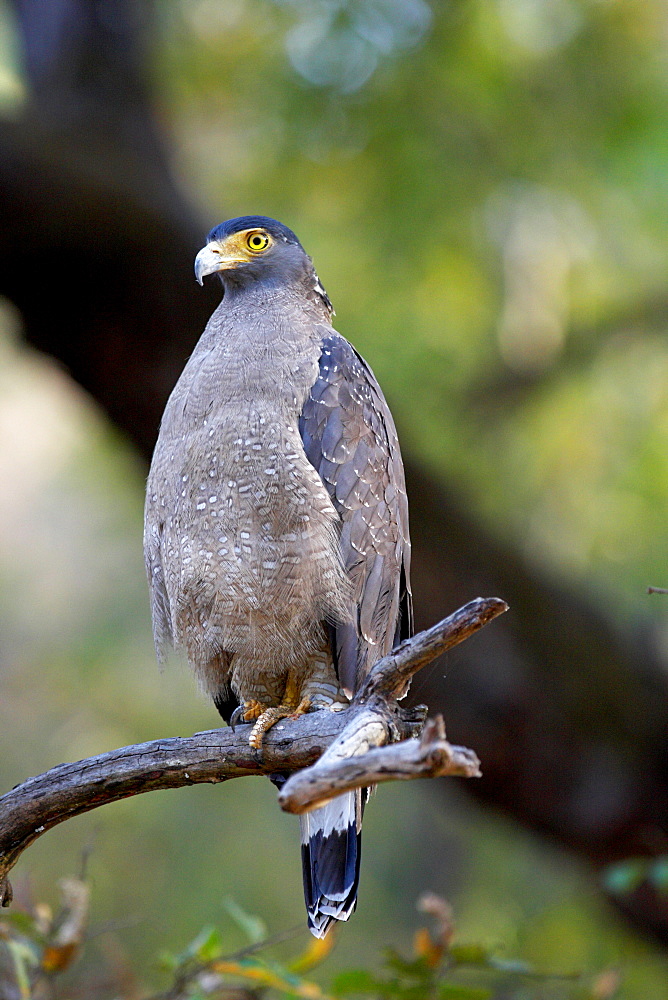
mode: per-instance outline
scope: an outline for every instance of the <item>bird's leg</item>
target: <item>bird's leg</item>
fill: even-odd
[[[251,732],[249,743],[254,749],[260,749],[263,740],[264,734],[280,720],[284,718],[295,719],[309,711],[311,703],[309,698],[303,698],[296,707],[284,704],[266,709],[257,720]]]
[[[259,701],[253,699],[243,703],[235,709],[230,718],[229,724],[234,732],[236,724],[253,722],[261,716],[265,708]]]
[[[264,735],[275,723],[284,718],[296,718],[307,712],[311,706],[311,698],[301,696],[301,686],[290,669],[287,679],[285,691],[280,705],[265,709],[257,718],[249,738],[249,744],[256,749],[260,749]]]

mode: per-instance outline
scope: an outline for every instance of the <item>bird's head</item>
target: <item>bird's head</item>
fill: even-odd
[[[297,281],[310,283],[331,311],[331,304],[317,277],[311,261],[294,232],[276,220],[262,216],[246,216],[229,220],[212,229],[207,238],[206,244],[195,259],[195,275],[201,285],[205,276],[217,272],[226,287],[246,287],[257,282],[262,282],[276,287]]]

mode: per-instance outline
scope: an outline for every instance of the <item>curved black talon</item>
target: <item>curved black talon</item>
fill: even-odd
[[[228,724],[234,733],[236,725],[245,723],[244,709],[244,705],[240,704],[232,713]]]

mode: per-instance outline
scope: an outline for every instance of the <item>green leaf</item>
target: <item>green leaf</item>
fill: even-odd
[[[367,970],[361,969],[352,969],[341,972],[335,976],[330,989],[330,992],[337,996],[349,993],[374,993],[384,988],[385,983],[379,980]]]
[[[38,933],[33,916],[23,911],[17,910],[3,915],[3,922],[8,923],[19,932],[31,938],[42,938],[42,935]]]
[[[178,956],[171,952],[165,950],[159,953],[158,955],[156,964],[160,970],[168,972],[174,972],[181,963]]]
[[[267,929],[264,921],[260,918],[249,914],[240,907],[233,899],[228,897],[223,900],[223,904],[229,915],[236,924],[244,933],[252,944],[256,944],[265,940],[267,936]]]
[[[341,971],[334,979],[329,991],[336,997],[343,996],[349,993],[372,993],[377,994],[385,985],[365,969],[346,969],[345,973]]]
[[[392,948],[386,950],[385,955],[385,965],[394,971],[406,976],[423,979],[426,977],[431,978],[433,974],[433,970],[422,956],[414,959],[406,959]]]
[[[13,962],[16,980],[20,992],[21,1000],[29,1000],[31,993],[30,984],[29,967],[35,967],[38,963],[38,959],[33,949],[28,944],[14,940],[4,941],[10,953]]]
[[[438,996],[439,1000],[490,1000],[493,995],[493,991],[483,988],[466,986],[448,983],[441,983],[438,988]]]
[[[490,950],[486,947],[482,945],[474,943],[469,943],[465,944],[455,944],[450,947],[448,955],[452,962],[457,965],[465,965],[481,967],[489,967],[492,958]]]
[[[285,995],[302,998],[306,1000],[324,1000],[324,994],[318,985],[308,980],[292,974],[278,963],[264,961],[255,957],[247,957],[239,960],[233,959],[224,959],[216,961],[212,966],[213,970],[223,975],[239,978],[253,984],[254,989],[264,989],[268,987]]]
[[[214,926],[206,926],[192,943],[191,947],[196,958],[201,962],[206,964],[221,956],[223,949],[223,942],[221,932]]]
[[[222,952],[222,940],[219,930],[211,925],[206,925],[181,953],[174,956],[166,952],[162,953],[160,960],[164,963],[163,967],[169,970],[174,971],[193,961],[202,964],[207,964],[220,956]]]
[[[176,956],[177,966],[183,965],[193,959],[204,964],[212,961],[222,953],[222,943],[219,930],[211,924],[207,924],[191,942],[181,954]]]
[[[379,978],[366,970],[347,970],[335,976],[330,992],[335,996],[348,996],[352,994],[368,994],[387,1000],[424,1000],[427,995],[424,981],[407,984],[396,978],[390,979]]]

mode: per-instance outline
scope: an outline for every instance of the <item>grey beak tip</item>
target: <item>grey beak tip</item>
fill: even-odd
[[[203,280],[206,275],[216,272],[220,269],[220,256],[217,250],[213,250],[211,244],[209,244],[200,250],[195,259],[194,266],[194,270],[196,278],[199,284],[203,286]]]

